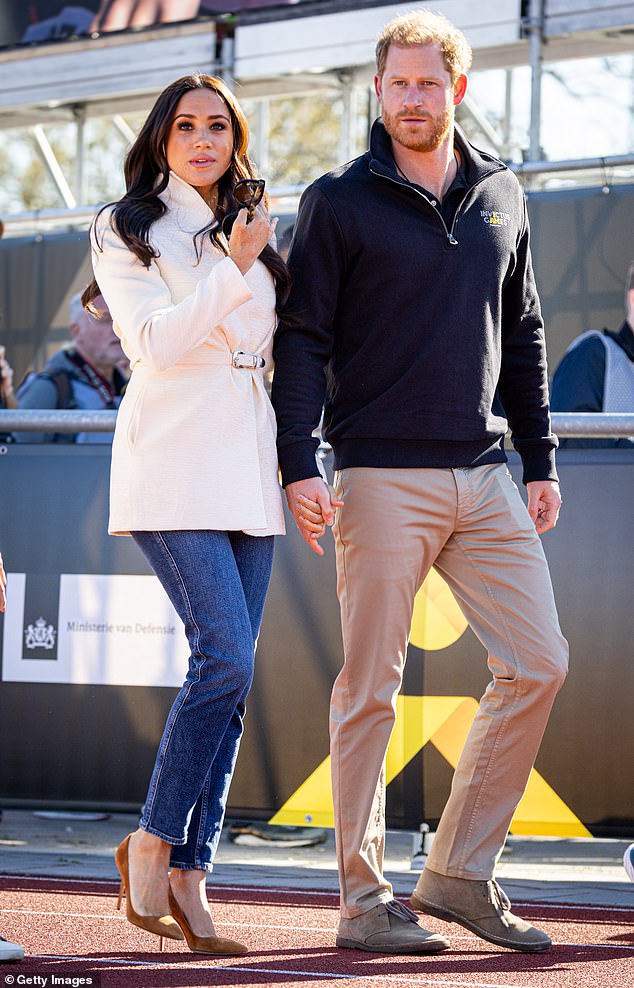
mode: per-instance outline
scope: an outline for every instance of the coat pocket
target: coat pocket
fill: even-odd
[[[126,434],[128,445],[130,449],[134,448],[138,436],[141,413],[146,387],[144,382],[133,400],[132,408],[129,414],[129,419]]]

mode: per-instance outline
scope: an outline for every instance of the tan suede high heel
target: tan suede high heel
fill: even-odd
[[[245,945],[230,939],[214,936],[204,937],[194,934],[170,887],[169,894],[169,904],[173,915],[183,932],[189,948],[194,953],[208,954],[222,956],[240,956],[247,953],[248,949]]]
[[[115,852],[115,862],[121,877],[121,881],[117,903],[117,909],[121,909],[121,900],[127,888],[128,894],[126,898],[126,917],[130,923],[148,932],[156,934],[160,937],[160,948],[162,952],[164,938],[183,941],[184,937],[182,930],[172,915],[168,914],[163,916],[141,915],[134,910],[131,902],[129,876],[129,848],[130,834],[124,839]]]

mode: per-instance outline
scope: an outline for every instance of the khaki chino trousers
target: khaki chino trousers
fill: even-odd
[[[428,859],[428,867],[439,874],[476,880],[490,880],[537,753],[554,699],[566,676],[568,649],[559,627],[549,572],[539,537],[505,464],[460,469],[347,468],[335,475],[335,489],[345,504],[337,513],[334,527],[345,661],[333,687],[330,718],[333,792],[342,917],[352,918],[392,898],[392,888],[382,873],[385,830],[385,757],[395,720],[395,703],[401,684],[415,596],[432,565],[448,583],[476,635],[488,651],[488,666],[493,678],[485,692],[454,775],[452,787]]]

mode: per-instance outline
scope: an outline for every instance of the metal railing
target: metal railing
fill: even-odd
[[[552,427],[555,434],[562,438],[609,438],[634,437],[634,411],[630,413],[572,413],[566,412],[552,413]]]
[[[0,432],[7,433],[22,431],[50,433],[101,432],[105,433],[114,431],[117,411],[47,410],[17,410],[0,410]],[[552,418],[553,431],[561,438],[607,438],[634,437],[634,411],[630,413],[553,413]]]
[[[601,156],[583,159],[568,159],[556,161],[540,160],[521,162],[507,162],[509,168],[517,174],[522,175],[529,175],[546,174],[556,172],[568,172],[592,170],[601,170],[605,176],[611,174],[611,169],[622,167],[634,167],[634,154],[625,154],[623,155]]]
[[[29,432],[56,433],[101,432],[114,432],[117,411],[55,410],[0,410],[0,432],[7,433],[28,431]]]

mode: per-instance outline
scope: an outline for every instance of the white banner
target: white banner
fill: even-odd
[[[58,614],[43,613],[24,619],[28,576],[13,572],[8,577],[7,609],[4,619],[2,659],[2,681],[19,682],[141,686],[180,687],[187,672],[189,651],[182,623],[156,577],[141,575],[60,574]]]

